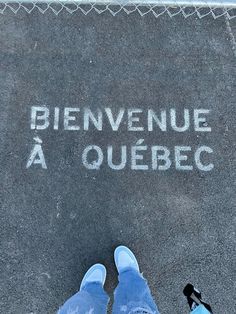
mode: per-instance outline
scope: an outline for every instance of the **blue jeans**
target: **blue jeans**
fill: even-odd
[[[200,306],[196,306],[198,307],[190,313],[192,314],[210,314],[210,313],[203,305],[198,305]]]
[[[114,296],[113,314],[132,314],[136,313],[155,314],[159,314],[157,307],[151,295],[150,290],[146,281],[141,275],[141,274],[130,268],[123,271],[119,276],[119,283],[115,291]],[[100,284],[94,283],[88,283],[84,288],[69,299],[58,312],[58,314],[106,314],[109,298]]]

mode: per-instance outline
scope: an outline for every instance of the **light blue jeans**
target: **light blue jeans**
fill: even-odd
[[[196,309],[191,312],[191,314],[210,314],[210,313],[203,305],[199,305]]]
[[[119,278],[119,283],[114,294],[113,314],[135,314],[133,313],[142,314],[159,314],[157,307],[151,295],[150,290],[146,281],[141,275],[141,274],[134,270],[129,268],[120,273]],[[59,309],[58,314],[106,314],[109,298],[101,284],[95,283],[86,284],[83,289],[67,300],[63,306]]]

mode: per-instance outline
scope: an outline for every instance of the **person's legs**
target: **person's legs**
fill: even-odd
[[[109,299],[102,286],[100,283],[89,283],[84,286],[82,290],[77,293],[64,303],[64,305],[59,309],[58,314],[106,314]]]
[[[139,268],[136,260],[132,252],[128,248],[124,247],[119,247],[115,252],[115,261],[119,274],[119,283],[115,291],[114,295],[113,314],[132,314],[136,313],[145,314],[159,314],[157,307],[152,297],[150,290],[146,281],[139,272]]]
[[[83,280],[81,284],[80,291],[74,295],[64,303],[64,305],[59,309],[58,314],[106,314],[108,302],[109,302],[109,298],[105,291],[104,292],[103,285],[105,280],[106,274],[104,265],[97,264],[92,266],[85,275]]]
[[[137,313],[158,314],[159,312],[155,303],[151,295],[150,290],[146,281],[137,271],[130,268],[131,269],[127,269],[119,274],[119,283],[115,291],[114,296],[113,314],[126,314]]]

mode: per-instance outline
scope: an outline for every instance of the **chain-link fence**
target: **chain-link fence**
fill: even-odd
[[[38,2],[36,1],[25,1],[21,2],[9,1],[5,2],[0,0],[0,13],[4,13],[11,10],[14,13],[24,10],[30,14],[33,10],[37,10],[42,13],[49,11],[51,11],[57,15],[64,11],[65,11],[71,14],[79,11],[86,15],[94,11],[99,14],[108,13],[114,16],[122,12],[128,14],[132,14],[136,12],[142,16],[149,14],[152,14],[156,17],[166,14],[170,17],[173,17],[177,15],[181,15],[186,18],[192,16],[199,18],[203,18],[209,15],[215,19],[225,16],[228,19],[232,19],[236,17],[236,0],[216,0],[218,1],[210,0],[148,0],[132,1],[128,0],[124,1],[114,0],[109,1],[105,0],[93,1],[88,0],[72,1],[61,1],[55,0],[47,1],[43,0]]]

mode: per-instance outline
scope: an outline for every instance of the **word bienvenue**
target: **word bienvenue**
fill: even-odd
[[[93,110],[89,108],[67,107],[60,109],[59,107],[49,108],[45,106],[32,106],[30,126],[31,130],[61,130],[77,132],[86,131],[91,132],[98,131],[102,132],[105,125],[109,127],[112,132],[117,132],[122,128],[128,132],[141,132],[145,131],[152,132],[165,132],[172,131],[180,133],[186,132],[190,130],[198,133],[205,132],[211,132],[211,128],[207,122],[207,118],[210,112],[208,109],[190,109],[177,110],[174,108],[167,110],[159,110],[158,112],[152,109],[129,108],[127,109],[121,108],[114,110],[110,108],[99,109]],[[213,151],[211,147],[205,145],[201,145],[194,149],[189,145],[175,146],[171,149],[164,145],[158,145],[155,143],[151,146],[144,145],[143,137],[131,146],[126,145],[116,146],[109,145],[104,149],[92,142],[81,151],[81,160],[82,164],[86,169],[93,170],[99,170],[105,162],[111,170],[121,170],[128,167],[132,170],[159,170],[164,171],[174,168],[177,170],[189,170],[198,169],[202,171],[211,171],[214,167],[213,163],[208,161]],[[34,137],[35,143],[27,162],[26,168],[37,165],[44,169],[48,169],[42,145],[42,141],[38,135]],[[150,162],[143,162],[148,159]]]

